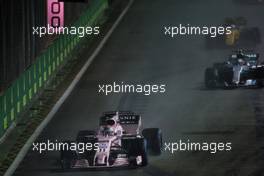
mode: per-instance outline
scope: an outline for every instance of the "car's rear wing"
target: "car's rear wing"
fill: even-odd
[[[127,114],[129,115],[119,115],[119,123],[122,124],[139,124],[140,120],[141,120],[140,117],[141,119],[140,115],[133,115]]]

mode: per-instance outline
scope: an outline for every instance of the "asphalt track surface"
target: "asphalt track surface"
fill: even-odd
[[[251,26],[258,26],[263,31],[263,9],[264,5],[246,4],[239,3],[229,0],[222,1],[216,0],[141,0],[134,3],[101,52],[89,68],[76,88],[36,141],[75,139],[78,130],[85,129],[95,129],[98,125],[98,118],[102,112],[110,110],[130,110],[140,113],[143,119],[143,127],[158,127],[162,129],[165,142],[176,142],[180,139],[184,140],[214,142],[232,142],[232,151],[213,154],[206,152],[177,152],[173,154],[166,152],[157,157],[151,156],[149,167],[130,170],[98,171],[66,172],[60,172],[58,162],[59,152],[48,152],[41,154],[31,151],[26,156],[14,175],[19,176],[40,176],[65,175],[116,176],[121,175],[134,176],[138,175],[147,176],[172,176],[176,175],[187,176],[219,176],[238,176],[263,175],[263,157],[261,148],[264,134],[263,125],[263,90],[259,89],[215,90],[205,90],[203,84],[203,74],[206,67],[217,61],[221,61],[230,53],[231,49],[218,48],[210,49],[206,48],[206,39],[202,36],[185,36],[172,39],[164,36],[163,25],[191,24],[215,25],[222,24],[225,17],[245,16]],[[119,82],[149,84],[167,84],[166,93],[147,96],[139,94],[112,94],[107,96],[98,94],[98,84],[114,83],[114,81]],[[255,49],[263,54],[261,49],[262,45],[258,45]]]

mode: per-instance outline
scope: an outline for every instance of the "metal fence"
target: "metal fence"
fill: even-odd
[[[57,72],[62,65],[67,61],[69,55],[80,42],[84,38],[79,38],[78,35],[62,35],[54,41],[53,44],[48,47],[46,51],[42,53],[30,67],[22,74],[19,77],[0,97],[0,138],[10,126],[29,105],[37,94],[48,82]],[[107,0],[96,0],[92,1],[90,6],[73,26],[80,27],[92,26],[97,24],[104,11],[108,6]]]

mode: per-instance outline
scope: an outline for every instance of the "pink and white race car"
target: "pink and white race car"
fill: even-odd
[[[115,111],[104,113],[100,120],[99,131],[84,130],[79,132],[75,144],[82,144],[90,149],[80,152],[76,149],[73,150],[69,148],[61,150],[60,160],[63,169],[68,169],[97,168],[113,168],[118,167],[141,166],[146,166],[148,163],[148,154],[161,155],[162,145],[162,137],[161,130],[157,128],[152,128],[144,129],[140,135],[141,120],[141,116],[129,111]],[[69,141],[67,143],[69,144],[74,143]]]

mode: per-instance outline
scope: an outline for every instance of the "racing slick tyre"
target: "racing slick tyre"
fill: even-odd
[[[263,88],[264,86],[264,66],[260,66],[262,67],[257,67],[259,68],[255,69],[254,78],[256,79],[258,88]]]
[[[214,69],[212,68],[207,68],[205,71],[205,79],[204,77],[205,81],[205,85],[207,87],[205,88],[212,89],[216,88],[216,77],[214,73]]]
[[[60,160],[61,166],[63,170],[67,170],[71,168],[71,164],[73,160],[77,158],[77,156],[76,152],[71,150],[68,148],[66,149],[61,149],[60,154]],[[62,143],[67,144],[68,144],[69,147],[71,143],[71,141],[65,141]]]
[[[80,158],[84,158],[88,160],[89,164],[89,165],[93,166],[94,161],[94,156],[96,152],[95,143],[99,142],[96,136],[96,131],[90,130],[82,130],[78,132],[76,139],[77,143],[82,143],[92,145],[92,150],[88,150],[81,154],[78,154],[79,159]]]
[[[260,79],[261,80],[256,80],[257,82],[256,86],[257,84],[257,88],[263,88],[264,86],[264,80]]]
[[[152,154],[156,155],[160,155],[162,151],[162,134],[160,129],[158,128],[147,128],[142,131],[142,135],[143,135],[147,142],[147,148],[150,152]]]
[[[122,145],[123,147],[127,152],[130,158],[134,158],[133,159],[131,164],[134,166],[142,166],[142,167],[147,165],[148,164],[147,147],[147,143],[145,139],[141,137],[142,138],[134,137],[136,138],[132,138],[122,139]],[[137,161],[137,157],[141,157],[141,162],[139,162]]]

